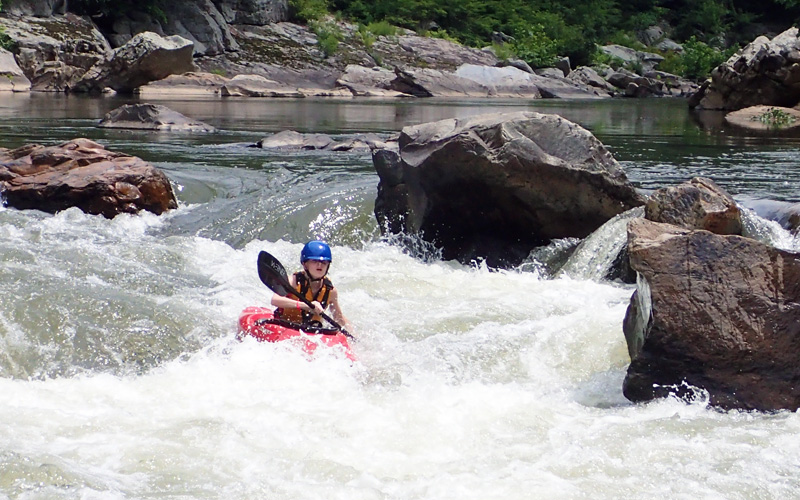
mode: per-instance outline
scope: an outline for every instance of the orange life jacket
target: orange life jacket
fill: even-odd
[[[332,282],[326,277],[323,278],[321,287],[316,294],[312,293],[309,280],[305,272],[300,271],[293,274],[297,284],[295,289],[310,302],[317,301],[322,305],[323,309],[327,309],[330,293],[334,288]],[[315,321],[321,323],[323,318],[320,315],[307,311],[294,308],[277,308],[275,312],[275,317],[285,320],[301,324],[307,324]]]

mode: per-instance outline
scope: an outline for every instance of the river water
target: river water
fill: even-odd
[[[600,279],[593,258],[576,261],[565,276],[546,276],[536,264],[505,272],[410,256],[401,246],[380,238],[372,212],[378,182],[367,153],[273,152],[247,146],[284,128],[344,137],[368,131],[389,137],[405,125],[488,112],[526,109],[561,114],[591,130],[608,146],[643,192],[701,175],[710,177],[763,216],[800,200],[799,137],[788,135],[767,137],[726,129],[717,115],[691,116],[683,102],[670,100],[558,101],[436,101],[215,99],[154,101],[219,128],[215,134],[184,134],[96,129],[102,114],[134,99],[40,95],[0,95],[0,147],[89,137],[111,149],[139,156],[166,171],[177,191],[181,207],[165,215],[120,216],[111,221],[72,209],[56,214],[0,209],[0,498],[47,499],[73,498],[376,499],[777,499],[800,498],[800,419],[796,413],[720,412],[708,407],[700,391],[692,404],[669,399],[634,405],[622,397],[621,385],[629,361],[621,325],[633,287]],[[335,351],[322,352],[311,362],[289,346],[235,340],[237,315],[247,305],[266,305],[272,293],[259,282],[255,267],[257,252],[267,250],[293,270],[303,242],[312,237],[328,239],[333,248],[332,278],[341,291],[341,303],[359,338],[353,349],[360,361],[352,364]],[[796,249],[796,241],[777,224],[753,215],[753,225],[779,246]],[[625,234],[623,222],[605,230],[591,251],[599,254]]]

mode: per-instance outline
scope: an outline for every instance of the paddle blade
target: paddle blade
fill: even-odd
[[[288,295],[290,286],[288,280],[288,276],[286,271],[282,264],[273,256],[265,251],[261,251],[258,256],[257,267],[260,280],[267,286],[276,293],[283,296]]]

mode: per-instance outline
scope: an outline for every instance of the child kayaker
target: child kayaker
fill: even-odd
[[[304,325],[313,324],[322,324],[322,315],[329,306],[333,319],[348,330],[352,329],[338,302],[338,291],[334,287],[327,275],[332,261],[332,254],[330,248],[326,243],[314,240],[307,243],[302,249],[300,259],[303,270],[295,273],[289,277],[290,284],[313,305],[313,309],[291,295],[285,296],[274,294],[271,300],[271,304],[277,307],[275,317]]]

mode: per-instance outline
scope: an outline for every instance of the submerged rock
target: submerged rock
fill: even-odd
[[[183,115],[162,105],[146,104],[135,104],[133,105],[125,105],[106,114],[103,119],[99,122],[98,127],[107,128],[120,128],[167,131],[202,132],[214,132],[214,127],[203,122],[194,120]]]
[[[729,113],[725,115],[725,121],[730,124],[739,127],[751,130],[768,131],[775,132],[785,130],[794,129],[800,126],[800,110],[776,106],[760,106],[750,107]]]
[[[135,213],[145,210],[158,214],[177,207],[177,201],[169,181],[165,174],[140,158],[106,150],[103,146],[87,139],[76,139],[56,146],[28,145],[12,150],[0,151],[0,190],[7,205],[19,209],[36,209],[52,213],[76,206],[89,214],[99,214],[111,219],[121,213]]]

